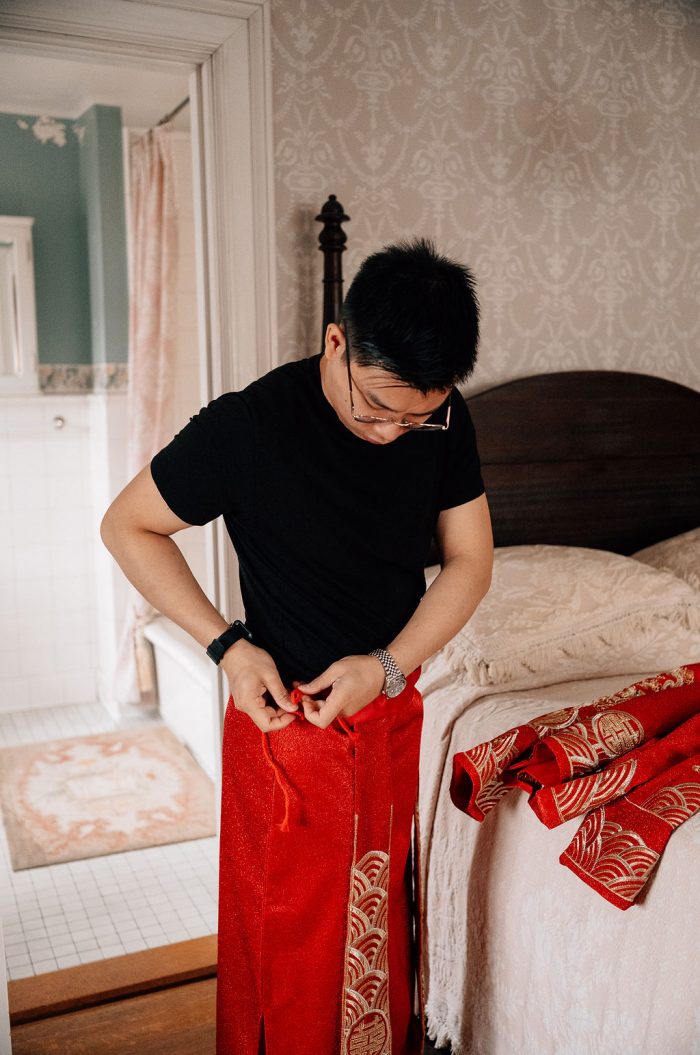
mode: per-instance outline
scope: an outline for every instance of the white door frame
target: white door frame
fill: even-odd
[[[241,388],[277,363],[277,336],[272,145],[271,0],[2,0],[0,7],[0,49],[91,62],[108,59],[122,65],[158,67],[189,73],[197,277],[202,401],[207,402],[224,391]],[[220,519],[205,526],[207,550],[207,595],[228,620],[243,616],[236,556]],[[217,804],[221,799],[221,740],[228,689],[223,673],[212,665],[212,704],[214,711]]]

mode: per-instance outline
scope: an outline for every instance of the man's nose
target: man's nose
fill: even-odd
[[[377,425],[375,434],[375,438],[383,443],[387,443],[393,441],[405,431],[399,426],[389,423],[385,424]]]

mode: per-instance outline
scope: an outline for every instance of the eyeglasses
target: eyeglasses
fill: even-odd
[[[353,394],[353,384],[350,366],[349,343],[347,333],[345,337],[346,347],[345,351],[351,406],[351,414],[354,420],[361,423],[388,423],[411,430],[445,430],[449,427],[451,407],[452,390],[446,400],[433,412],[433,416],[442,412],[446,405],[446,414],[444,422],[413,422],[401,421],[391,418],[359,414],[355,413]]]

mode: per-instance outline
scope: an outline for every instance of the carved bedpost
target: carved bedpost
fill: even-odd
[[[328,324],[337,321],[343,301],[342,253],[345,248],[347,236],[340,224],[351,219],[332,193],[315,219],[323,223],[319,236],[319,249],[324,253],[324,276],[323,317],[321,351],[325,345],[325,335]]]

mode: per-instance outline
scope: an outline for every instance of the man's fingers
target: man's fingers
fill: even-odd
[[[264,673],[263,677],[268,691],[278,705],[286,711],[295,712],[298,708],[293,702],[286,688],[280,678],[276,669]]]
[[[321,705],[324,701],[315,699],[307,695],[304,695],[301,700],[302,705],[305,716],[308,718],[312,715],[319,714]]]
[[[307,683],[299,683],[296,687],[300,688],[303,693],[312,694],[318,691],[323,687],[325,687],[322,683],[321,678],[319,677]]]
[[[265,731],[283,728],[301,713],[298,704],[291,697],[281,679],[275,662],[271,655],[264,650],[252,645],[250,652],[245,653],[243,667],[231,672],[227,671],[232,698],[237,709],[245,711],[259,728]],[[280,710],[275,709],[275,703]]]
[[[298,686],[302,691],[311,695],[331,686],[338,677],[339,672],[334,662],[329,668],[311,681],[303,683],[299,683]]]
[[[276,731],[285,728],[297,719],[297,714],[293,712],[291,713],[281,711],[273,712],[268,719],[268,725],[262,730],[267,732],[272,731]],[[266,712],[272,709],[266,708]]]
[[[235,697],[231,695],[236,707],[248,714],[255,725],[263,731],[271,731],[284,728],[297,718],[298,709],[290,712],[276,709],[271,703],[272,696],[259,682],[257,686],[249,686],[247,690],[240,691]]]
[[[273,707],[266,704],[263,698],[258,697],[259,706],[255,706],[252,711],[248,711],[249,716],[260,729],[265,732],[280,730],[295,721],[297,717],[297,713],[277,710]]]
[[[316,705],[315,709],[304,707],[306,717],[313,724],[321,728],[326,728],[331,725],[334,720],[343,709],[346,701],[341,690],[335,688],[325,699],[311,702]]]
[[[283,729],[303,713],[290,694],[274,669],[264,671],[256,685],[247,685],[239,693],[237,707],[247,713],[256,726],[265,732]],[[329,669],[313,681],[305,684],[296,680],[292,683],[295,689],[294,697],[301,702],[304,717],[317,727],[327,728],[342,710],[346,701],[336,686],[341,679],[334,663]],[[330,688],[325,697],[313,698],[308,691],[314,684],[317,692]],[[271,702],[276,703],[281,710],[275,709]]]

